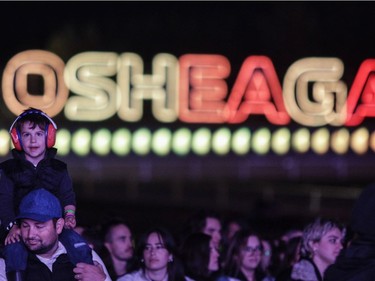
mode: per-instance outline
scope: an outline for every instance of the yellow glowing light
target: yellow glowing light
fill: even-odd
[[[310,133],[308,129],[306,128],[302,128],[295,131],[292,136],[292,149],[299,153],[306,153],[310,148]]]
[[[204,127],[202,127],[193,133],[192,146],[192,151],[198,155],[205,155],[209,153],[210,149],[211,137],[211,133],[209,129]]]
[[[254,152],[261,155],[267,154],[269,152],[271,143],[271,134],[268,128],[261,128],[254,132],[252,140],[252,147]]]
[[[114,132],[112,138],[112,151],[117,155],[122,156],[126,155],[130,153],[131,145],[131,133],[128,129],[122,128]]]
[[[111,149],[111,132],[107,129],[100,129],[93,134],[92,143],[92,150],[97,154],[101,156],[104,156],[109,154]]]
[[[146,155],[150,152],[151,148],[151,143],[152,135],[149,129],[145,128],[141,128],[136,131],[133,133],[132,146],[133,152],[139,155]]]
[[[183,155],[187,155],[190,151],[190,146],[192,138],[192,134],[189,128],[180,128],[174,132],[172,142],[172,149],[174,153],[181,156]]]
[[[228,154],[230,150],[231,138],[231,133],[229,129],[227,128],[220,128],[213,134],[212,141],[212,151],[219,155],[223,155]]]
[[[281,128],[279,129],[273,133],[271,145],[273,151],[277,154],[282,155],[288,153],[290,146],[291,133],[290,133],[289,129],[285,128]]]
[[[64,156],[68,155],[70,151],[71,133],[66,129],[60,129],[57,131],[56,138],[56,142],[55,146],[57,149],[57,151],[58,155],[63,156]]]
[[[247,154],[250,150],[251,138],[251,133],[249,129],[247,128],[240,128],[233,133],[232,138],[232,148],[233,152],[239,155],[243,155]]]
[[[350,134],[348,130],[349,129],[343,128],[332,133],[331,138],[331,146],[333,151],[338,154],[344,154],[348,152],[350,140]]]
[[[84,128],[78,130],[73,134],[72,141],[72,149],[77,155],[81,156],[85,156],[89,154],[90,152],[91,134],[89,130]]]
[[[320,128],[313,133],[311,139],[311,148],[315,153],[320,154],[324,154],[328,152],[330,145],[330,134],[328,129],[326,128]]]
[[[154,153],[160,156],[164,156],[169,154],[171,150],[171,148],[172,134],[170,130],[166,128],[161,128],[154,132],[152,140],[152,149]]]
[[[4,156],[8,154],[10,149],[10,137],[8,131],[4,129],[1,129],[0,132],[0,156]]]
[[[357,129],[352,133],[350,145],[353,151],[357,153],[358,154],[363,154],[367,152],[369,145],[369,133],[367,129],[363,127]]]

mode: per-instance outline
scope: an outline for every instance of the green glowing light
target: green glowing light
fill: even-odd
[[[290,146],[291,133],[290,133],[289,129],[285,128],[280,128],[273,133],[272,138],[271,146],[273,151],[277,154],[279,155],[283,155],[289,152]]]
[[[160,156],[164,156],[169,154],[171,150],[171,146],[172,134],[170,130],[166,128],[161,128],[154,132],[152,139],[152,149],[154,153]]]
[[[133,152],[137,154],[143,156],[149,154],[151,149],[151,143],[152,135],[149,129],[145,128],[141,128],[139,129],[133,133],[132,146]]]
[[[271,134],[268,128],[261,128],[254,132],[252,142],[252,147],[255,153],[262,155],[266,154],[269,152],[270,148]]]
[[[251,138],[251,133],[249,129],[247,128],[240,128],[233,133],[232,140],[232,148],[233,152],[239,155],[243,155],[247,154],[250,150]]]
[[[190,146],[192,138],[192,134],[190,130],[186,128],[180,128],[174,132],[172,142],[172,149],[174,153],[181,156],[186,155],[190,152]]]
[[[70,149],[71,133],[66,129],[60,129],[57,131],[56,138],[56,142],[55,146],[57,149],[57,154],[60,156],[66,156],[70,153]]]
[[[198,155],[204,155],[208,154],[210,150],[211,134],[210,130],[204,127],[199,129],[193,133],[192,144],[192,151]]]
[[[105,156],[109,154],[111,149],[111,132],[107,129],[100,129],[93,134],[92,143],[92,150],[97,154],[101,156]]]
[[[220,128],[213,134],[212,141],[212,151],[219,155],[223,155],[228,154],[230,150],[231,138],[231,133],[229,129],[227,128]]]
[[[72,150],[79,156],[85,156],[89,154],[90,152],[90,148],[91,134],[89,130],[84,128],[78,130],[73,134],[72,141]]]
[[[123,156],[126,155],[130,153],[131,145],[131,133],[128,129],[122,128],[114,132],[112,138],[112,150],[115,154],[119,156]]]

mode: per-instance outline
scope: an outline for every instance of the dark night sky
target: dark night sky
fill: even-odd
[[[0,60],[2,66],[13,55],[24,50],[36,48],[51,50],[66,60],[76,53],[89,50],[123,52],[130,51],[140,54],[145,61],[149,60],[157,53],[168,52],[177,56],[187,53],[217,53],[227,56],[236,70],[248,55],[259,54],[270,56],[280,75],[284,74],[289,65],[298,59],[308,56],[333,56],[341,58],[348,67],[348,79],[352,78],[360,63],[366,58],[373,56],[374,44],[374,29],[375,3],[371,2],[212,2],[84,2],[9,2],[1,3],[2,15],[0,19],[2,36]]]

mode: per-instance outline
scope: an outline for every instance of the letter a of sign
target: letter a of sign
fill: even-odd
[[[347,120],[345,124],[348,126],[354,126],[358,125],[362,122],[365,117],[375,117],[375,59],[366,59],[361,65],[354,80],[353,84],[350,90],[347,101]],[[361,103],[358,102],[361,97]]]
[[[264,114],[270,123],[280,125],[289,124],[290,118],[286,111],[283,100],[281,86],[271,60],[265,56],[250,56],[244,61],[227,103],[226,112],[228,115],[228,123],[240,123],[246,120],[250,114]]]

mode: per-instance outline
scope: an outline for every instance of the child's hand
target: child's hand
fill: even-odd
[[[17,224],[13,225],[8,234],[5,240],[5,245],[11,244],[12,243],[19,242],[21,238],[21,231]]]
[[[75,228],[76,224],[76,219],[74,215],[70,214],[68,215],[66,215],[64,220],[65,220],[64,228],[68,229],[72,229]]]

